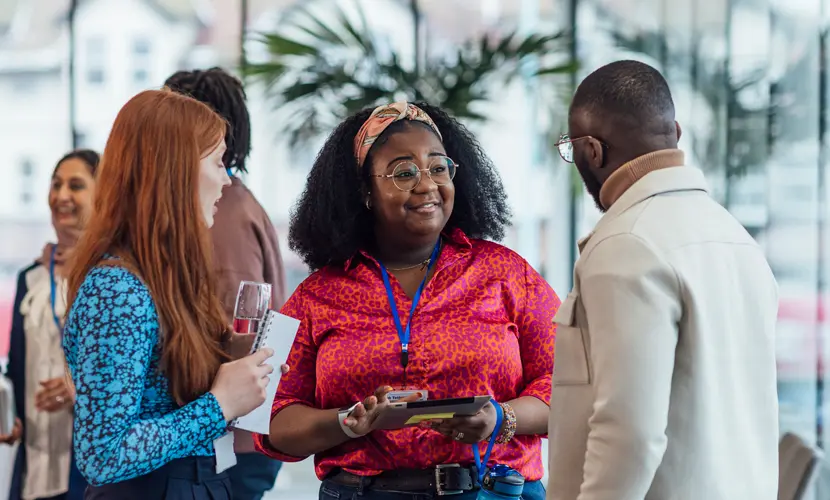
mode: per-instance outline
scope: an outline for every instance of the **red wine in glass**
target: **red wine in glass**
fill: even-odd
[[[255,334],[258,330],[261,319],[259,318],[243,318],[237,317],[234,318],[233,329],[235,333],[240,334]]]

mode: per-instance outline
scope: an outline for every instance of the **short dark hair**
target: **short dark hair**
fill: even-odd
[[[64,155],[56,164],[53,170],[53,177],[61,164],[66,161],[72,159],[77,159],[82,161],[87,167],[92,177],[95,177],[100,160],[100,156],[96,151],[89,149],[76,149]]]
[[[374,235],[374,223],[372,214],[365,205],[365,194],[368,190],[372,149],[362,169],[358,169],[353,148],[354,138],[373,110],[365,109],[348,118],[333,131],[319,153],[309,174],[306,186],[292,214],[289,235],[289,245],[313,271],[330,264],[344,263],[358,251],[370,247]],[[439,108],[423,103],[415,103],[431,117],[443,136],[443,144],[449,157],[460,165],[454,180],[455,191],[454,208],[446,227],[459,228],[472,238],[501,239],[511,218],[503,186],[494,166],[472,134],[456,120]],[[390,126],[376,141],[375,146],[403,127],[416,126],[419,122],[401,121]]]
[[[673,123],[675,110],[668,83],[658,70],[642,62],[631,60],[622,60],[605,65],[588,75],[579,85],[573,97],[570,111],[582,110],[608,117],[622,122],[632,127],[641,128],[656,125],[655,121],[664,118]]]
[[[226,138],[227,151],[222,159],[226,167],[233,168],[246,173],[246,160],[251,150],[251,132],[250,117],[246,102],[246,95],[242,82],[237,78],[219,67],[215,67],[205,70],[178,71],[167,79],[165,86],[176,92],[187,95],[210,106],[229,123],[229,128]]]

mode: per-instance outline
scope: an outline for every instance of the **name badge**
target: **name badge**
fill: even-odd
[[[401,390],[399,391],[393,391],[387,394],[387,399],[391,402],[397,402],[406,397],[420,393],[421,395],[417,401],[426,401],[428,398],[428,390]]]
[[[227,432],[225,435],[213,441],[216,464],[216,472],[218,475],[237,464],[237,458],[234,449],[234,436],[233,432]]]

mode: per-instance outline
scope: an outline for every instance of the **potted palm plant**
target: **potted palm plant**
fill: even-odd
[[[279,115],[282,135],[292,149],[298,149],[331,130],[343,118],[361,109],[392,100],[423,100],[442,107],[458,118],[470,122],[486,121],[487,117],[478,111],[481,103],[491,100],[500,88],[522,73],[528,74],[525,64],[532,61],[535,68],[531,74],[554,81],[552,87],[567,90],[570,81],[567,77],[576,67],[568,49],[571,39],[566,32],[521,35],[516,32],[501,34],[486,33],[462,42],[452,53],[430,54],[419,40],[421,13],[417,0],[408,0],[416,38],[414,60],[409,60],[379,41],[357,4],[357,16],[350,16],[334,2],[326,8],[324,17],[314,12],[320,1],[309,1],[287,11],[279,23],[279,29],[259,35],[267,55],[264,61],[245,63],[244,73],[250,82],[264,84],[268,96]],[[561,105],[561,100],[549,99],[539,104],[550,107]]]

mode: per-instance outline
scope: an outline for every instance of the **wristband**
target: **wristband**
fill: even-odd
[[[355,404],[349,407],[345,407],[340,409],[337,416],[339,424],[342,430],[348,438],[355,439],[361,437],[363,437],[353,432],[344,422],[345,420],[359,403],[355,403]]]

